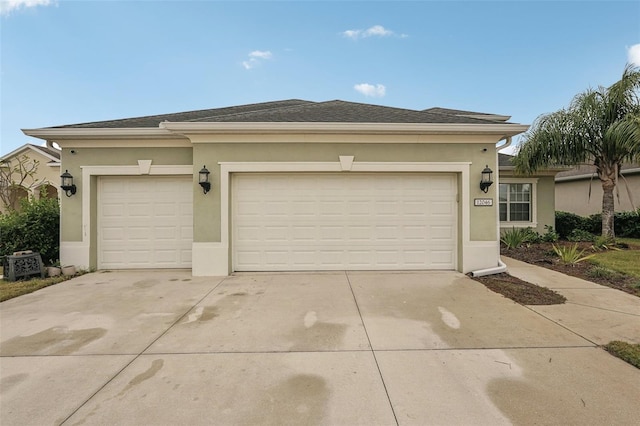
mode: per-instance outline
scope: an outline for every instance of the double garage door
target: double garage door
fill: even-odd
[[[455,174],[404,173],[400,174],[380,173],[344,173],[237,174],[232,177],[232,260],[234,271],[340,270],[456,269],[457,206],[456,202],[457,182]]]
[[[457,254],[456,242],[457,224],[457,182],[455,174],[391,173],[275,173],[271,174],[241,173],[232,175],[231,220],[230,236],[233,271],[357,270],[455,269]],[[98,183],[98,267],[104,269],[149,268],[190,268],[193,236],[193,185],[191,176],[154,177],[150,176],[100,177]]]

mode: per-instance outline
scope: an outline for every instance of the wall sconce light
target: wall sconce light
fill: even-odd
[[[60,176],[61,178],[61,187],[65,192],[66,196],[69,197],[75,194],[77,190],[76,186],[73,182],[73,177],[67,170]]]
[[[208,169],[207,170],[206,165],[199,171],[199,184],[203,189],[204,194],[206,194],[210,191],[211,187],[211,183],[209,181],[209,177],[210,173]]]
[[[480,184],[480,189],[485,193],[487,193],[489,188],[493,183],[492,179],[492,175],[493,171],[487,165],[482,172],[482,176]]]

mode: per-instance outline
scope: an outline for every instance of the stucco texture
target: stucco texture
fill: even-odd
[[[556,183],[555,201],[557,210],[569,212],[584,216],[588,216],[602,211],[602,201],[603,193],[601,183],[596,176],[593,180],[589,179],[558,181]],[[617,190],[618,196],[614,191],[614,205],[615,211],[630,211],[634,210],[630,200],[628,191],[631,193],[635,207],[640,207],[640,173],[636,173],[627,175],[624,180],[620,179],[618,183]],[[592,194],[589,197],[589,188]]]
[[[339,162],[339,156],[354,156],[354,162],[471,162],[470,171],[470,193],[468,202],[473,206],[473,198],[482,197],[497,198],[495,184],[486,195],[478,189],[481,173],[486,165],[497,171],[494,143],[482,145],[436,143],[428,144],[385,144],[381,143],[369,144],[332,143],[314,144],[270,143],[226,143],[204,144],[194,144],[194,174],[205,164],[211,172],[211,178],[214,189],[220,182],[220,168],[217,162]],[[219,190],[214,190],[206,196],[194,196],[194,241],[200,242],[213,241],[220,241],[221,235],[219,211],[221,203]],[[472,208],[471,212],[470,240],[475,241],[491,241],[496,239],[495,228],[484,224],[497,222],[495,209]]]

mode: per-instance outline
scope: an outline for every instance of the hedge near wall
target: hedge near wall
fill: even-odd
[[[589,232],[595,235],[600,235],[602,231],[601,214],[595,214],[588,217],[584,217],[568,212],[557,211],[555,215],[555,228],[562,239],[566,239],[575,229]],[[638,211],[616,212],[614,219],[614,229],[616,237],[629,238],[640,238],[640,208]]]
[[[59,235],[60,213],[59,204],[57,199],[42,198],[38,200],[32,199],[22,201],[20,210],[0,215],[0,258],[17,251],[30,250],[40,253],[44,264],[51,265],[59,260]]]

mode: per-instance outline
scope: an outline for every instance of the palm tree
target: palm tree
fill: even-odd
[[[524,136],[524,140],[514,160],[516,171],[520,173],[529,174],[539,169],[551,166],[562,166],[594,165],[603,189],[602,214],[602,237],[614,238],[614,192],[620,173],[622,162],[637,162],[640,158],[640,68],[629,63],[625,68],[621,79],[607,88],[590,89],[575,96],[569,107],[550,114],[540,116]]]

